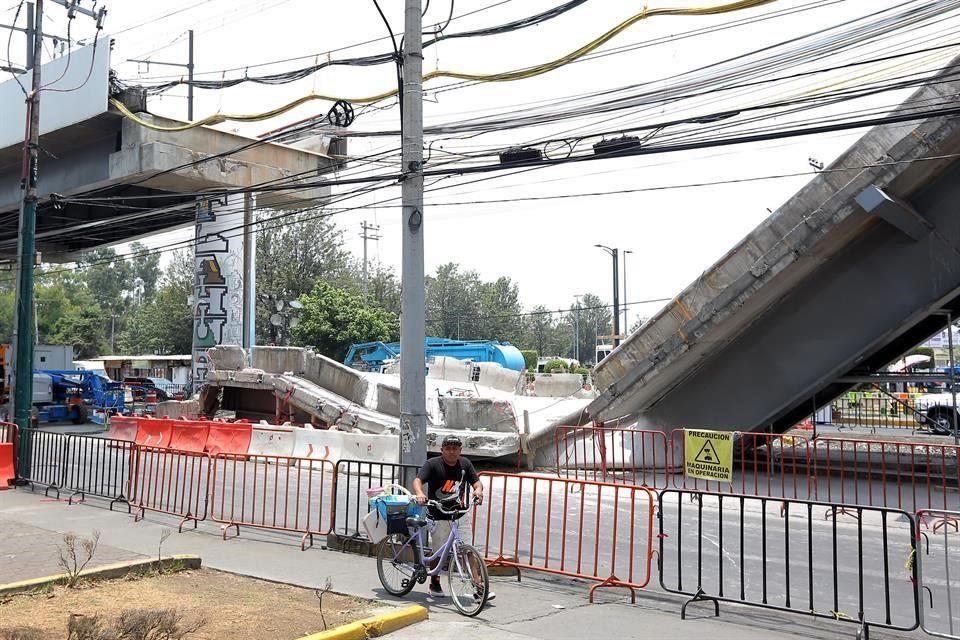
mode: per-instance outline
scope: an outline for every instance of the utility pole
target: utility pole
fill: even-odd
[[[188,93],[187,116],[188,121],[193,121],[194,113],[194,90],[193,86],[194,74],[194,32],[192,29],[188,31],[188,60],[187,64],[181,63],[167,62],[144,59],[131,59],[128,61],[140,63],[186,68],[188,73]]]
[[[188,72],[188,120],[192,122],[194,118],[194,89],[193,85],[194,75],[194,29],[188,30],[188,62],[187,66]]]
[[[33,65],[31,88],[26,97],[26,134],[23,147],[23,172],[21,180],[22,201],[19,218],[19,230],[17,254],[18,272],[16,301],[14,387],[14,418],[22,434],[26,434],[31,422],[34,357],[33,331],[34,271],[37,256],[35,239],[38,198],[38,163],[39,155],[41,76],[42,68],[44,0],[36,0],[33,24],[27,39],[32,45],[32,53],[28,60]],[[98,32],[107,13],[105,7],[95,11],[80,7],[78,0],[52,0],[68,9],[68,19],[72,21],[78,12],[96,19]],[[21,437],[19,477],[29,477],[30,463],[30,437]]]
[[[422,464],[426,459],[425,341],[425,316],[422,159],[423,150],[422,79],[422,21],[420,0],[405,0],[405,24],[402,57],[402,168],[402,277],[400,420],[401,424],[399,462],[407,464]]]
[[[32,85],[26,99],[26,121],[27,131],[23,149],[24,161],[21,179],[22,202],[20,211],[17,261],[19,273],[17,290],[15,351],[14,404],[14,416],[21,433],[25,435],[31,424],[34,354],[32,313],[33,309],[34,271],[36,253],[35,240],[36,218],[38,195],[37,188],[39,145],[39,117],[42,58],[42,42],[43,0],[37,0],[34,29],[32,34],[33,54]],[[20,466],[18,470],[20,477],[29,477],[29,437],[21,437]]]
[[[365,307],[368,303],[368,257],[367,246],[368,240],[377,240],[382,237],[375,233],[380,230],[380,225],[370,225],[364,220],[361,226],[363,232],[359,235],[363,240],[363,303]]]
[[[4,29],[25,34],[26,45],[25,46],[25,64],[23,68],[15,67],[10,60],[10,66],[0,66],[0,71],[16,74],[23,74],[34,67],[34,33],[37,32],[34,22],[35,11],[34,2],[26,2],[26,27],[19,27],[15,24],[10,25],[4,24],[0,24],[0,29]],[[68,42],[68,38],[64,36],[49,34],[42,34],[42,37],[51,39],[62,42]],[[74,9],[79,12],[87,12],[87,10],[79,8],[79,6]]]
[[[35,22],[34,4],[31,2],[27,4],[26,57],[26,70],[34,69],[34,61],[35,49],[34,35],[36,31]]]
[[[628,304],[629,296],[627,286],[627,255],[634,252],[630,250],[623,250],[622,254],[623,264],[623,294],[624,298],[623,311],[624,320],[623,321],[623,326],[625,333],[629,333],[630,327],[628,316]]]

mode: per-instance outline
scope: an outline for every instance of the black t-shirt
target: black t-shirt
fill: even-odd
[[[420,481],[428,486],[426,493],[429,499],[440,501],[439,493],[459,495],[459,501],[460,506],[466,506],[468,497],[468,489],[480,479],[471,461],[461,456],[455,466],[448,466],[439,455],[427,460],[416,475]],[[433,519],[442,520],[450,520],[452,516],[442,513],[430,507],[430,514]],[[453,505],[445,505],[451,509]]]

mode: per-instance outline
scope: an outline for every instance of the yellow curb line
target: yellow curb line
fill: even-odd
[[[415,623],[428,619],[428,611],[420,605],[412,605],[407,607],[375,616],[300,638],[299,640],[364,640],[368,638],[379,637]]]
[[[154,569],[157,565],[166,566],[180,562],[186,569],[198,569],[202,566],[200,556],[186,554],[165,557],[160,562],[156,559],[140,559],[103,565],[80,572],[80,577],[102,579],[119,578],[142,569]],[[16,593],[28,592],[48,585],[61,583],[70,578],[66,573],[4,584],[0,584],[0,595],[8,595]]]

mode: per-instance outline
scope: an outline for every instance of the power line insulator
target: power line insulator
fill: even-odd
[[[635,136],[623,136],[616,138],[603,140],[593,145],[594,155],[604,155],[621,153],[625,151],[641,147],[641,140]]]
[[[509,164],[521,162],[533,162],[542,160],[542,154],[541,150],[527,147],[528,148],[513,147],[499,154],[500,164]]]

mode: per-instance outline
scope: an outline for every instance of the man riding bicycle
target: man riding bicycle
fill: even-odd
[[[472,463],[466,458],[461,456],[462,442],[458,436],[451,434],[443,438],[441,445],[441,455],[427,460],[420,469],[413,483],[414,493],[418,504],[426,504],[430,499],[439,502],[449,509],[455,505],[466,510],[468,503],[467,487],[472,487],[475,503],[481,502],[483,497],[483,485]],[[434,507],[429,507],[429,515],[436,523],[436,527],[430,536],[430,544],[435,547],[443,543],[449,536],[453,520],[461,518],[464,512],[454,515],[444,513]],[[428,593],[436,597],[444,597],[444,593],[440,581],[439,574],[431,577]],[[494,599],[496,594],[490,592],[487,596],[487,601]],[[429,495],[424,492],[424,485],[428,485]],[[461,522],[460,526],[469,526],[468,522]]]

